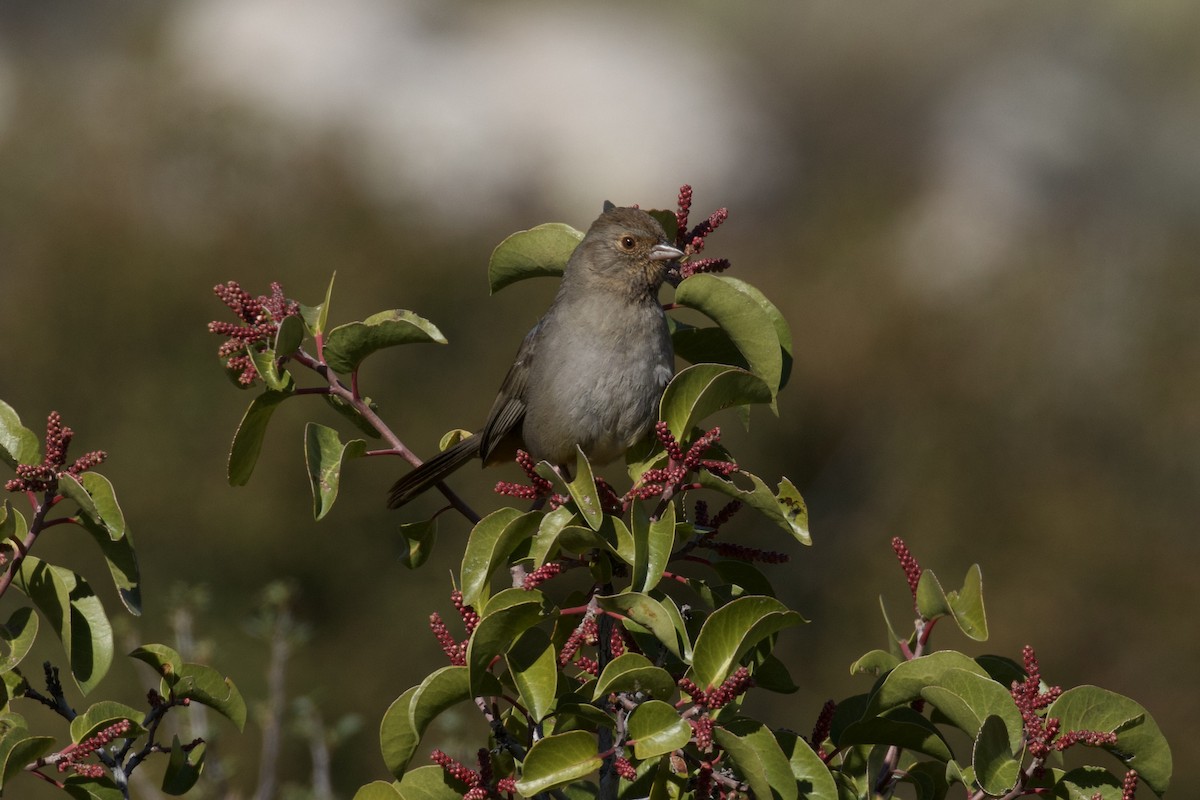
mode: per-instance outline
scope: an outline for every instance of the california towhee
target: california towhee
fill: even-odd
[[[513,458],[518,447],[554,465],[571,465],[578,445],[591,461],[602,464],[614,460],[645,435],[656,420],[659,398],[673,374],[673,352],[665,316],[657,294],[672,264],[684,254],[669,244],[662,226],[645,211],[608,204],[571,255],[556,296],[546,313],[525,337],[481,431],[448,448],[396,482],[389,493],[388,508],[398,508],[478,455],[488,465]]]

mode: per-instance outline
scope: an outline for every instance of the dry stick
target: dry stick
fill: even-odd
[[[282,721],[286,699],[285,690],[286,667],[290,652],[288,633],[291,622],[290,612],[285,605],[281,605],[271,634],[269,663],[267,679],[267,705],[262,737],[263,741],[257,788],[254,795],[255,800],[272,800],[275,796],[276,771],[281,745]]]

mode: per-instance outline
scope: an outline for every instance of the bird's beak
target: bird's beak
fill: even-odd
[[[680,250],[672,246],[663,244],[659,244],[650,249],[649,259],[653,261],[666,261],[675,260],[683,257],[684,253]]]
[[[685,255],[682,251],[670,245],[658,244],[651,249],[649,257],[651,261],[676,261]],[[682,279],[679,272],[679,264],[675,263],[668,266],[664,275],[663,280],[674,287],[678,286]]]

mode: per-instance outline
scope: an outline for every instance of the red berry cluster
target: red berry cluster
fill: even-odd
[[[1116,744],[1117,735],[1111,732],[1091,731],[1072,731],[1062,732],[1060,720],[1054,717],[1045,717],[1038,712],[1052,704],[1063,693],[1060,686],[1050,686],[1044,691],[1040,689],[1042,681],[1039,664],[1034,649],[1028,645],[1023,648],[1024,667],[1027,676],[1025,681],[1013,681],[1010,691],[1016,705],[1022,716],[1029,752],[1035,759],[1043,759],[1052,751],[1062,751],[1080,742],[1094,746]]]
[[[80,763],[100,748],[121,737],[129,731],[130,725],[129,720],[120,720],[103,729],[94,735],[63,751],[62,757],[57,764],[57,768],[60,773],[72,769],[77,773],[86,777],[95,778],[103,777],[104,771],[100,765],[94,764],[86,764]]]
[[[650,469],[643,473],[635,487],[626,495],[627,499],[643,499],[662,495],[668,491],[683,488],[683,482],[692,471],[703,469],[723,477],[727,476],[738,468],[734,462],[702,458],[704,454],[720,440],[720,427],[715,427],[697,438],[685,454],[664,420],[655,425],[655,435],[663,445],[668,457],[668,467]]]
[[[7,481],[5,487],[9,492],[52,491],[56,489],[59,477],[66,473],[78,478],[82,473],[104,461],[107,456],[106,452],[99,450],[89,452],[77,458],[71,465],[64,468],[68,448],[74,433],[72,429],[62,425],[61,416],[56,410],[48,414],[45,442],[45,452],[41,464],[18,464],[15,470],[17,477]]]
[[[758,562],[772,564],[787,563],[791,557],[782,552],[765,550],[726,542],[703,542],[696,545],[712,550],[724,558],[750,562]]]
[[[1139,777],[1136,770],[1131,769],[1124,775],[1123,785],[1122,800],[1134,800]]]
[[[463,796],[463,800],[484,800],[488,798],[497,798],[503,794],[510,798],[516,793],[515,778],[509,776],[495,782],[489,750],[481,747],[477,753],[478,771],[472,770],[449,756],[439,749],[435,749],[431,754],[431,760],[453,778],[468,787]]]
[[[256,346],[262,349],[271,345],[278,330],[280,320],[287,316],[300,314],[297,302],[286,300],[279,282],[271,283],[271,296],[254,297],[242,289],[236,280],[214,286],[214,293],[244,324],[211,321],[208,326],[209,332],[228,338],[218,350],[219,357],[226,359],[226,367],[239,373],[238,382],[245,386],[250,386],[259,374],[251,359],[245,352],[248,347]]]
[[[465,657],[470,636],[479,621],[479,616],[472,607],[463,603],[462,594],[460,590],[454,590],[451,595],[451,599],[463,622],[468,637],[461,642],[456,642],[438,613],[434,611],[430,616],[430,628],[453,666],[463,666],[467,663]]]
[[[824,704],[815,723],[810,737],[807,741],[822,761],[827,761],[831,755],[822,748],[822,744],[830,735],[832,719],[837,706],[835,700],[828,700]]]
[[[588,615],[583,620],[570,635],[559,653],[559,663],[561,667],[571,662],[581,646],[585,645],[595,645],[598,641],[598,626],[594,616]]]
[[[718,687],[706,690],[699,687],[688,677],[680,678],[677,684],[681,691],[689,696],[696,712],[686,718],[693,730],[693,738],[701,751],[708,751],[712,745],[712,736],[713,720],[709,713],[721,709],[746,691],[753,684],[748,670],[745,666],[739,668]]]
[[[675,214],[677,227],[676,244],[689,256],[700,253],[704,248],[706,238],[728,218],[727,208],[720,208],[690,230],[688,228],[689,218],[692,202],[692,187],[686,184],[681,187],[678,198],[677,210]],[[730,262],[726,259],[716,259],[706,258],[688,261],[681,266],[680,277],[685,278],[693,274],[705,272],[719,272],[729,268]]]
[[[636,770],[632,763],[623,757],[617,757],[614,762],[614,766],[615,770],[620,777],[631,782],[637,779],[637,775]]]
[[[891,540],[892,547],[898,558],[907,580],[910,591],[914,599],[914,608],[917,594],[917,589],[922,571],[916,560],[912,555],[903,539],[897,536]]]
[[[703,500],[698,500],[695,505],[694,517],[697,525],[709,528],[714,532],[718,530],[731,519],[734,514],[742,508],[742,502],[738,500],[731,500],[713,517],[709,517],[707,503]]]
[[[556,561],[554,562],[549,562],[527,574],[522,583],[522,589],[529,591],[534,589],[562,572],[563,568],[562,563]]]
[[[551,509],[556,508],[566,502],[569,498],[553,492],[553,483],[539,475],[536,470],[537,463],[530,454],[523,450],[518,450],[515,461],[525,473],[531,484],[527,485],[505,481],[498,482],[494,489],[495,493],[513,497],[519,499],[532,500],[542,497],[548,497]]]

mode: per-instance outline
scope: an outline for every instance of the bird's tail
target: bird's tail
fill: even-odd
[[[398,480],[390,489],[387,504],[389,509],[399,508],[435,484],[439,483],[470,460],[479,454],[480,439],[479,435],[473,435],[459,442],[425,462]]]

